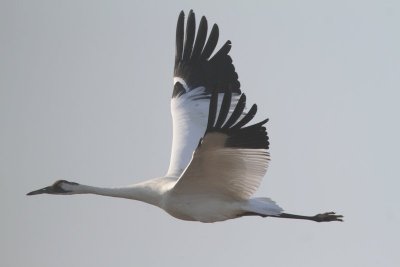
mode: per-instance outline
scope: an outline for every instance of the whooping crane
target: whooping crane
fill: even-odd
[[[29,193],[26,195],[49,194],[69,195],[76,194],[92,194],[138,200],[161,208],[178,219],[211,223],[246,216],[255,216],[312,220],[317,222],[342,221],[343,216],[330,212],[309,216],[297,215],[285,213],[274,201],[266,197],[250,198],[259,186],[266,172],[270,157],[268,150],[269,143],[265,125],[268,119],[245,127],[253,118],[257,110],[255,103],[248,111],[245,111],[246,97],[241,93],[240,84],[229,54],[232,42],[228,41],[212,56],[219,38],[219,28],[215,23],[207,39],[207,19],[202,17],[196,34],[195,14],[190,10],[185,30],[184,23],[184,14],[182,10],[178,19],[176,33],[176,51],[174,71],[174,85],[171,103],[171,109],[173,120],[173,138],[170,164],[166,176],[123,187],[106,188],[89,186],[63,180],[56,181],[53,185]]]

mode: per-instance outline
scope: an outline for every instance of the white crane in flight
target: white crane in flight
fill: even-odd
[[[89,186],[63,180],[56,181],[53,185],[29,193],[26,195],[49,194],[67,195],[78,194],[92,194],[138,200],[161,208],[174,217],[185,220],[211,223],[246,216],[254,216],[299,219],[311,220],[318,222],[342,221],[343,216],[330,212],[307,216],[283,213],[283,209],[267,197],[250,198],[259,186],[266,172],[270,157],[268,150],[269,143],[265,125],[268,119],[246,126],[253,118],[257,110],[255,103],[248,111],[245,110],[246,98],[241,89],[229,52],[231,48],[231,42],[227,41],[217,52],[213,54],[218,41],[219,33],[218,25],[214,24],[207,39],[208,26],[206,18],[202,17],[196,34],[195,14],[190,10],[185,29],[184,24],[185,20],[183,10],[178,17],[176,33],[176,50],[174,72],[174,85],[171,103],[171,109],[173,120],[173,138],[170,164],[166,176],[123,187],[106,188]]]

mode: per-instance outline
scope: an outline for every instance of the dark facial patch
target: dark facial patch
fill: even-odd
[[[65,190],[63,189],[61,185],[63,184],[78,185],[78,183],[66,181],[67,180],[57,180],[52,186],[52,190],[51,194],[58,194],[67,193],[71,191]]]

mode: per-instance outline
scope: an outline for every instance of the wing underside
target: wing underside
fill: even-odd
[[[232,100],[232,106],[228,112],[232,112],[235,105],[238,101],[241,93],[237,74],[233,65],[231,57],[228,54],[231,48],[231,44],[228,40],[215,54],[214,52],[218,42],[219,34],[219,28],[215,23],[207,37],[208,29],[208,24],[206,18],[202,16],[196,35],[196,22],[194,12],[190,11],[187,19],[186,26],[184,25],[185,17],[183,12],[180,13],[177,24],[176,35],[176,50],[174,72],[174,86],[171,103],[171,111],[173,119],[173,140],[170,164],[167,175],[171,177],[179,177],[189,163],[193,153],[206,130],[207,126],[210,99],[213,92],[218,92],[221,96],[226,92],[230,92]],[[217,109],[220,107],[221,101],[218,102]]]
[[[257,109],[255,104],[244,117],[237,115],[242,113],[245,99],[243,94],[233,110],[229,115],[231,93],[225,93],[220,110],[217,109],[218,98],[218,94],[214,93],[210,101],[209,110],[208,124],[206,133],[193,155],[192,160],[177,182],[173,190],[175,194],[187,194],[194,195],[199,194],[214,195],[234,199],[249,199],[252,194],[257,190],[267,169],[269,160],[269,143],[267,133],[264,124],[269,120],[265,120],[249,126],[245,126],[254,116]]]

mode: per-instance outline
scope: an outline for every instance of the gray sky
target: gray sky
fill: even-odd
[[[399,266],[400,229],[398,152],[400,148],[399,104],[400,72],[400,5],[397,1],[150,1],[6,1],[0,3],[0,208],[2,215],[0,222],[0,266],[99,266],[360,266]],[[206,15],[210,24],[219,23],[222,41],[230,39],[234,45],[231,54],[244,91],[250,103],[256,102],[259,107],[258,119],[269,117],[268,130],[271,143],[272,162],[257,196],[270,196],[288,212],[311,215],[332,210],[345,215],[345,223],[319,223],[278,219],[244,218],[213,224],[179,221],[157,208],[138,202],[94,196],[51,196],[25,197],[27,192],[50,184],[60,178],[96,186],[124,185],[165,174],[168,167],[172,132],[169,104],[172,88],[175,25],[180,10],[188,12],[192,7],[198,17]]]

